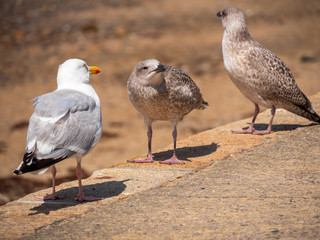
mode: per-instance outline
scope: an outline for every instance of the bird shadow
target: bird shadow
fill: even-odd
[[[187,147],[177,148],[177,157],[181,160],[183,160],[191,162],[191,160],[187,158],[194,158],[203,156],[208,155],[216,151],[219,146],[218,144],[212,143],[213,144],[190,147]],[[171,158],[173,154],[173,150],[169,150],[161,152],[155,153],[154,154],[154,160],[157,161],[162,161]]]
[[[311,123],[306,125],[296,124],[276,124],[272,125],[272,130],[273,132],[286,131],[290,131],[294,130],[298,128],[311,127],[309,126],[319,125],[315,123]],[[260,130],[258,131],[265,130],[266,130],[268,126],[268,124],[254,124],[255,131],[256,130]],[[241,128],[244,130],[248,129],[250,127],[244,127],[246,128]]]
[[[62,199],[54,200],[46,200],[40,205],[29,210],[32,212],[27,215],[32,215],[43,214],[48,215],[52,211],[56,211],[65,208],[87,203],[88,202],[79,202],[73,199],[77,196],[78,192],[78,187],[71,187],[73,188],[64,189],[57,192],[57,195],[63,197]],[[116,196],[120,194],[124,191],[126,187],[125,182],[131,180],[129,179],[121,181],[112,181],[94,184],[88,185],[83,185],[83,191],[86,196],[94,196],[98,198],[104,198],[102,199],[110,198]]]

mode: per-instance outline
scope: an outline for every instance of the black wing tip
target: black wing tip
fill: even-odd
[[[34,166],[34,165],[31,167],[25,164],[25,163],[21,163],[23,164],[19,164],[21,165],[12,172],[16,175],[19,175],[29,172],[31,168],[32,169]]]
[[[16,175],[20,175],[29,172],[37,171],[42,169],[47,168],[67,158],[67,156],[56,159],[48,158],[50,159],[44,159],[38,160],[36,157],[32,158],[32,162],[29,164],[24,163],[24,161],[13,173]]]
[[[15,169],[13,173],[16,175],[21,175],[22,173],[22,172],[16,169],[16,171]]]

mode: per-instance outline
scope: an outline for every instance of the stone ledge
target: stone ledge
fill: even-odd
[[[312,123],[307,120],[283,110],[278,110],[274,122],[273,133],[265,136],[247,135],[232,135],[231,130],[247,127],[251,119],[246,119],[213,129],[194,135],[182,140],[177,143],[179,159],[185,160],[186,164],[169,166],[160,164],[156,161],[154,164],[141,164],[123,163],[111,168],[103,169],[95,171],[91,176],[83,181],[85,193],[105,198],[98,202],[80,203],[73,200],[77,192],[77,181],[67,182],[62,184],[57,187],[58,194],[64,196],[64,199],[53,201],[37,201],[33,195],[43,195],[51,192],[51,189],[47,189],[34,193],[28,195],[16,201],[11,202],[4,206],[0,207],[0,235],[10,239],[18,238],[26,234],[31,233],[36,229],[42,228],[54,222],[69,218],[105,204],[110,204],[116,201],[120,201],[129,197],[133,194],[153,188],[182,177],[194,171],[207,167],[215,161],[221,160],[233,154],[262,144],[268,141],[272,141],[280,137],[285,137],[288,132],[294,130],[299,127],[307,126]],[[154,154],[157,161],[168,158],[171,154],[172,145],[159,150]],[[259,114],[257,122],[257,127],[266,128],[270,115],[269,110]],[[320,93],[310,97],[315,109],[320,110]]]

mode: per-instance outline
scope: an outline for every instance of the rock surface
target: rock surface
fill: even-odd
[[[122,239],[193,239],[268,238],[317,239],[320,235],[320,179],[319,175],[320,163],[320,130],[319,126],[283,110],[278,110],[275,119],[273,133],[266,136],[244,135],[232,135],[231,129],[246,127],[250,118],[200,133],[178,142],[178,153],[181,159],[187,162],[183,165],[165,166],[158,163],[138,165],[124,163],[112,168],[98,170],[90,177],[84,180],[84,192],[89,194],[94,192],[96,196],[105,198],[100,202],[80,203],[73,201],[76,191],[77,181],[61,184],[57,189],[58,194],[64,195],[64,199],[56,201],[36,201],[33,195],[40,195],[50,191],[50,189],[28,195],[0,208],[0,235],[8,239],[42,239],[46,238],[81,239],[87,238]],[[259,114],[256,127],[264,129],[267,125],[270,112]],[[161,160],[171,154],[169,148],[161,149],[155,154],[155,160]],[[310,98],[316,110],[320,111],[320,93]]]

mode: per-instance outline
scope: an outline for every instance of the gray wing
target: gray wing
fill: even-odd
[[[94,99],[77,91],[67,90],[60,90],[40,96],[34,99],[35,110],[30,119],[27,140],[26,152],[33,152],[35,149],[34,156],[38,159],[55,159],[68,157],[76,153],[86,154],[99,140],[101,133],[101,114],[100,107],[96,105]]]

